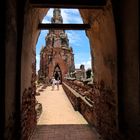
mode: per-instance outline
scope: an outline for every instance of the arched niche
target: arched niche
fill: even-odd
[[[61,83],[62,81],[62,73],[60,68],[58,64],[54,67],[53,77],[54,76],[56,80],[60,80]]]

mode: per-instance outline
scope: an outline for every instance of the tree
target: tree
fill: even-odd
[[[86,77],[87,79],[91,77],[91,69],[87,69],[86,73]]]

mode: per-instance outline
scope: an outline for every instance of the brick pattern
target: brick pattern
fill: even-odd
[[[88,122],[89,123],[93,125],[95,125],[96,121],[95,119],[97,118],[93,116],[97,115],[95,114],[95,110],[94,106],[85,100],[86,99],[81,96],[75,96],[74,92],[73,94],[74,91],[70,90],[63,82],[63,88],[72,104],[75,110],[80,112],[83,116]]]
[[[67,35],[64,30],[49,30],[49,31],[45,38],[46,42],[46,45],[43,47],[42,48],[40,52],[40,68],[38,74],[38,81],[42,83],[47,83],[51,80],[54,75],[55,77],[55,70],[56,66],[59,66],[60,70],[58,73],[59,73],[59,78],[61,82],[65,76],[68,72],[70,72],[74,71],[74,57],[72,48],[69,45],[69,41]],[[58,13],[58,10],[54,9],[52,18],[51,23],[55,24],[56,23],[62,23],[61,9]],[[61,20],[60,18],[61,16]]]
[[[87,105],[81,98],[80,100],[78,104],[79,104],[79,111],[87,120],[90,124],[94,124],[98,131],[103,137],[104,139],[109,140],[117,140],[119,136],[118,133],[117,129],[116,116],[116,106],[117,108],[115,93],[108,87],[106,87],[104,81],[102,81],[99,83],[94,82],[94,84],[90,86],[88,85],[84,85],[82,82],[76,81],[65,80],[65,83],[85,98],[89,103],[93,103],[93,108],[91,108],[87,107]],[[68,89],[67,90],[64,86],[65,92],[69,92]]]
[[[71,60],[73,56],[72,55],[73,53],[71,49],[69,48],[63,48],[59,46],[55,48],[46,46],[41,52],[40,55],[40,69],[38,73],[38,82],[42,83],[44,84],[49,83],[52,78],[53,75],[54,77],[54,71],[57,65],[60,67],[60,76],[59,74],[61,81],[65,75],[66,73],[67,75],[70,66],[73,65],[74,62]],[[49,57],[51,53],[51,60]],[[67,58],[67,61],[65,61],[65,58]]]
[[[93,104],[93,100],[94,102],[93,98],[93,94],[92,94],[94,90],[93,86],[85,84],[84,83],[77,80],[72,81],[70,80],[65,80],[64,82],[77,92],[82,96],[86,98],[85,99],[89,102],[91,103],[89,104]]]
[[[101,138],[96,131],[96,130],[88,125],[38,125],[35,131],[33,137],[32,135],[31,140],[101,140]]]
[[[21,118],[22,132],[22,140],[27,140],[29,138],[35,127],[37,122],[36,123],[36,119],[35,104],[36,104],[35,101],[35,96],[34,96],[32,88],[27,89],[29,90],[25,89],[25,90],[22,97],[22,114]]]
[[[62,84],[63,88],[69,99],[75,111],[76,111],[80,110],[77,108],[79,108],[79,104],[77,103],[79,103],[78,99],[79,101],[78,97],[75,96],[64,84]]]
[[[35,109],[36,101],[35,97],[36,93],[36,87],[35,83],[36,79],[36,66],[35,51],[33,51],[32,56],[33,54],[32,61],[32,72],[31,87],[30,87],[27,89],[25,89],[22,95],[22,103],[21,118],[22,136],[22,140],[27,140],[31,135],[33,131],[34,130],[37,123],[37,115]]]

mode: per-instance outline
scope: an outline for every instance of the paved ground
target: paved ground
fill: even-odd
[[[89,127],[89,125],[83,124],[79,125],[81,124],[76,124],[74,125],[38,125],[31,140],[101,140],[99,136],[97,134],[95,130],[95,129]]]
[[[79,112],[74,110],[63,89],[61,85],[58,91],[56,88],[56,86],[54,91],[51,90],[51,87],[48,87],[41,92],[40,91],[41,95],[36,97],[38,101],[38,102],[42,103],[43,109],[43,111],[38,121],[38,124],[36,129],[31,139],[32,140],[99,140],[99,137],[95,130],[95,129],[90,127],[87,122]],[[40,90],[41,87],[37,89]]]

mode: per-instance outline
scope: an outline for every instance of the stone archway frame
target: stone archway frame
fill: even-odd
[[[113,15],[112,11],[112,7],[106,7],[108,8],[100,9],[81,9],[79,10],[84,23],[90,23],[91,25],[91,29],[87,31],[86,32],[90,42],[91,53],[92,59],[94,55],[95,56],[95,60],[96,61],[92,60],[92,66],[93,64],[94,62],[94,69],[93,67],[91,68],[95,70],[95,78],[98,83],[102,80],[105,84],[105,86],[110,87],[110,89],[114,91],[114,97],[112,96],[113,99],[115,96],[115,100],[117,100],[117,89],[116,91],[117,85],[117,73],[116,69],[117,65],[117,54],[116,47],[117,49],[116,38],[115,29]],[[31,54],[35,49],[37,39],[40,31],[39,31],[37,27],[39,23],[47,13],[48,9],[44,10],[45,9],[34,9],[34,10],[30,7],[28,7],[28,9],[24,16],[24,20],[26,21],[24,25],[22,48],[21,77],[21,95],[26,87],[27,88],[32,87],[31,83],[32,79],[32,71],[31,67],[33,58]],[[62,74],[66,72],[64,70],[65,64],[61,65],[59,58],[57,62],[60,67]],[[115,117],[115,121],[117,122],[117,117]],[[99,114],[99,119],[102,119]],[[52,73],[54,69],[52,67]],[[113,116],[117,116],[117,113]],[[113,111],[117,111],[117,108],[116,110]],[[116,105],[117,107],[117,102]]]

